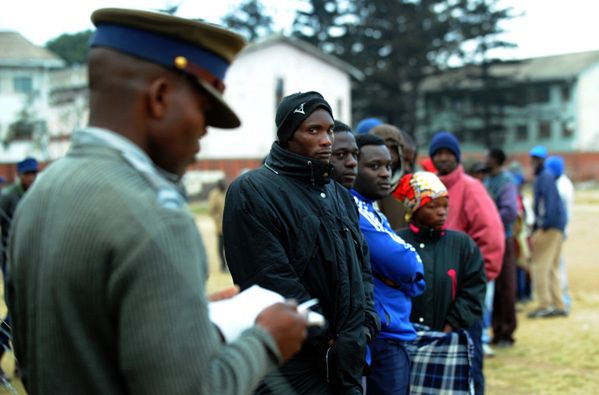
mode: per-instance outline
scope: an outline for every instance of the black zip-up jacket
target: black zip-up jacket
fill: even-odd
[[[271,376],[283,377],[296,393],[321,393],[362,394],[361,381],[366,341],[375,336],[380,326],[373,304],[373,288],[366,243],[359,229],[359,215],[351,197],[346,189],[330,179],[332,167],[326,166],[319,160],[295,154],[274,143],[264,166],[241,176],[232,183],[226,195],[223,229],[227,262],[234,280],[243,289],[256,284],[275,291],[300,303],[312,298],[319,298],[317,310],[324,315],[328,324],[326,328],[311,328],[307,339],[301,351]],[[275,389],[268,376],[257,393],[285,393],[285,389]]]
[[[416,249],[424,265],[424,276],[427,288],[423,294],[412,299],[412,310],[410,320],[415,323],[426,325],[437,331],[441,331],[448,322],[454,330],[468,328],[481,318],[486,288],[486,278],[482,256],[478,247],[470,236],[462,232],[449,230],[437,231],[430,229],[421,229],[410,223],[409,227],[396,233]]]

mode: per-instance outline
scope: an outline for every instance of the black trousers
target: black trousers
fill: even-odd
[[[506,247],[504,256],[502,269],[495,281],[495,293],[493,305],[492,327],[493,329],[493,344],[502,341],[514,341],[513,335],[517,326],[517,322],[515,305],[516,301],[517,273],[517,268],[514,239],[511,236],[506,239]]]

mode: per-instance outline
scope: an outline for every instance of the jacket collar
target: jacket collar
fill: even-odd
[[[374,201],[375,200],[371,200],[364,197],[358,192],[354,189],[352,188],[350,191],[351,194],[361,201],[362,201],[368,204],[369,205],[373,205]]]
[[[416,237],[420,239],[436,239],[440,238],[445,235],[446,225],[440,230],[436,230],[432,228],[423,228],[418,226],[412,222],[409,223],[409,228]]]
[[[321,187],[330,182],[330,179],[333,169],[332,165],[326,165],[318,159],[308,157],[294,153],[281,147],[277,142],[273,142],[270,153],[264,163],[265,167],[274,172],[274,173],[301,179],[315,186]]]
[[[464,174],[464,170],[462,165],[460,163],[452,172],[446,175],[440,176],[442,175],[438,175],[440,179],[446,187],[448,190],[462,178]]]
[[[72,137],[72,149],[76,149],[86,147],[103,147],[115,151],[138,172],[142,174],[158,191],[158,200],[160,204],[166,207],[180,207],[186,204],[186,194],[182,183],[180,177],[157,167],[146,153],[131,141],[120,135],[107,129],[92,127],[88,127],[76,130]]]

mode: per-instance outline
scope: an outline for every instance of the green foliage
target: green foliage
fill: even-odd
[[[250,42],[272,33],[273,29],[273,22],[272,17],[266,14],[264,7],[260,0],[246,0],[222,18],[222,23],[227,27],[243,36]]]
[[[93,32],[92,30],[86,30],[84,31],[72,34],[65,33],[51,40],[46,43],[46,48],[59,56],[69,65],[80,64],[84,64],[86,61],[89,49],[88,45]]]

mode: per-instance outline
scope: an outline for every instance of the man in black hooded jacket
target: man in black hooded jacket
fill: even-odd
[[[373,287],[366,244],[358,226],[359,215],[347,190],[332,180],[330,160],[334,136],[332,109],[318,92],[295,93],[284,98],[277,109],[276,120],[278,141],[273,144],[269,155],[261,168],[246,173],[233,182],[226,196],[223,226],[226,256],[233,279],[243,290],[255,283],[301,302],[318,297],[319,305],[314,309],[325,316],[328,324],[323,328],[311,328],[302,350],[275,372],[267,376],[256,393],[263,394],[362,394],[361,380],[367,342],[376,336],[380,325],[373,303]]]

